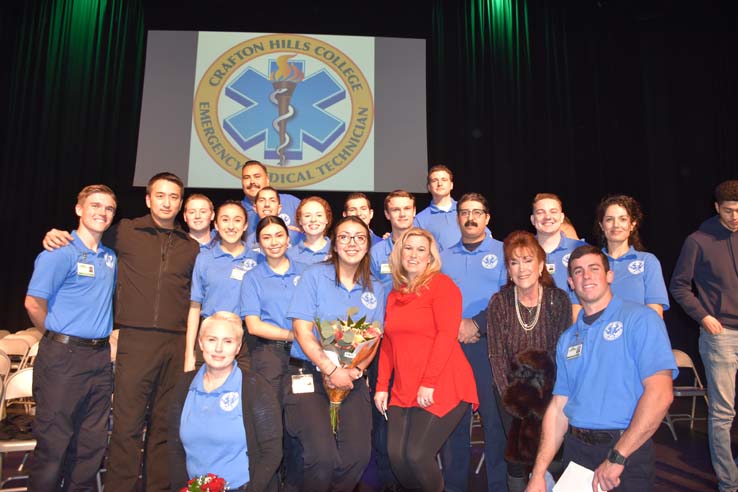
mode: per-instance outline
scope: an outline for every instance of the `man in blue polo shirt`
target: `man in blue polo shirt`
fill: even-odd
[[[505,445],[504,431],[495,398],[491,369],[489,362],[486,337],[487,330],[485,311],[490,298],[495,293],[506,283],[507,275],[504,263],[502,242],[491,237],[486,228],[490,219],[489,207],[486,199],[478,193],[467,193],[458,200],[457,214],[461,240],[441,253],[442,272],[452,278],[462,293],[463,318],[459,331],[459,340],[462,344],[462,348],[473,369],[480,403],[479,414],[482,420],[485,437],[485,461],[489,491],[507,491],[506,478],[506,466],[503,458]],[[470,457],[470,441],[469,428],[471,416],[471,411],[462,420],[452,434],[443,449],[445,487],[449,491],[462,492],[468,490],[467,486]]]
[[[527,492],[542,492],[546,490],[544,475],[559,447],[564,443],[563,460],[566,465],[572,461],[595,471],[592,489],[644,492],[651,490],[654,477],[653,433],[657,430],[673,399],[672,380],[678,372],[664,323],[655,311],[641,304],[629,302],[613,296],[610,290],[613,275],[606,257],[596,246],[584,245],[572,252],[569,262],[569,283],[579,297],[582,309],[575,324],[565,331],[559,339],[556,352],[557,374],[552,399],[543,418],[541,442]]]
[[[561,199],[553,193],[537,193],[533,199],[530,220],[536,231],[536,239],[546,253],[546,267],[553,278],[557,287],[569,293],[572,302],[574,318],[581,308],[577,297],[570,289],[567,282],[568,278],[567,266],[571,252],[579,246],[588,244],[584,241],[568,238],[561,229],[564,221],[563,205]]]
[[[404,190],[395,190],[386,196],[384,202],[384,212],[391,225],[391,235],[373,245],[370,251],[372,273],[384,286],[385,295],[388,296],[392,289],[392,276],[389,266],[389,258],[395,243],[404,232],[412,228],[415,215],[415,199],[412,194]]]
[[[350,216],[358,216],[369,228],[374,214],[374,212],[370,201],[366,194],[358,192],[348,194],[344,202],[344,209],[342,215],[343,217]],[[376,244],[383,239],[370,228],[371,246]]]
[[[415,197],[406,190],[394,190],[385,197],[384,204],[384,213],[391,225],[391,235],[373,245],[370,251],[372,275],[380,281],[384,288],[385,297],[389,296],[393,288],[393,280],[389,265],[389,258],[395,243],[403,233],[413,227],[413,220],[415,216]],[[380,484],[386,488],[397,487],[399,483],[391,470],[387,449],[387,423],[382,414],[372,405],[372,415],[373,425],[372,436],[373,454],[372,459],[376,464],[376,474]],[[370,386],[374,392],[378,374],[378,363],[379,357],[376,357],[368,369]],[[371,473],[369,466],[366,473]],[[394,377],[389,384],[392,385]]]
[[[188,232],[190,236],[200,244],[200,251],[209,248],[212,244],[213,239],[217,236],[217,232],[211,228],[211,224],[215,217],[213,202],[205,195],[196,193],[191,195],[185,200],[183,208],[183,214],[184,220],[188,228]]]
[[[448,248],[456,244],[461,239],[456,215],[457,203],[451,196],[454,184],[452,171],[446,165],[436,165],[430,168],[427,177],[427,188],[432,197],[432,201],[429,206],[417,214],[415,221],[415,225],[432,233],[436,239],[441,250]]]
[[[278,216],[285,220],[282,212],[281,195],[273,188],[269,186],[265,186],[257,192],[255,203],[256,220],[257,226],[259,220],[267,216]],[[253,219],[248,211],[248,223],[246,240],[246,247],[251,250],[260,251],[260,247],[256,235],[256,226],[254,226],[252,232],[248,231],[252,229],[250,221]],[[290,240],[290,244],[298,244],[303,236],[297,227],[290,227],[288,222],[284,221],[288,228]]]
[[[248,214],[248,224],[247,235],[255,232],[259,218],[255,206],[256,198],[259,190],[270,185],[270,181],[267,169],[261,162],[254,160],[250,160],[245,163],[242,169],[242,187],[244,194],[244,198],[241,202]],[[281,208],[279,215],[284,221],[287,226],[291,228],[296,227],[297,222],[295,213],[300,202],[298,198],[293,195],[280,192],[279,197]]]
[[[79,192],[75,212],[80,217],[78,229],[73,232],[70,246],[50,252],[44,251],[37,257],[24,305],[34,326],[46,330],[40,344],[33,375],[33,396],[36,403],[36,415],[32,431],[37,441],[29,486],[30,490],[46,491],[57,490],[62,479],[70,490],[92,489],[107,443],[107,426],[112,394],[112,375],[110,359],[109,336],[113,326],[112,302],[117,270],[116,254],[101,243],[103,233],[110,226],[116,210],[116,198],[112,190],[104,185],[89,185]],[[67,456],[68,449],[78,449],[77,454]]]

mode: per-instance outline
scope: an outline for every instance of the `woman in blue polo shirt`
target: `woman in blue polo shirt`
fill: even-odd
[[[640,239],[638,229],[644,218],[640,205],[634,198],[626,195],[614,195],[603,198],[597,209],[598,234],[603,251],[608,257],[611,269],[614,273],[614,279],[611,285],[612,293],[623,299],[647,305],[653,309],[663,318],[663,311],[669,308],[668,296],[659,260],[653,254],[646,252]]]
[[[226,201],[217,208],[215,226],[219,237],[210,249],[204,250],[197,256],[193,272],[191,291],[191,300],[187,323],[184,371],[192,371],[202,363],[201,354],[194,347],[201,318],[205,318],[219,311],[227,311],[240,315],[240,290],[245,273],[256,266],[257,254],[247,249],[243,241],[243,235],[247,225],[247,215],[240,202]],[[239,358],[239,363],[243,364],[248,354],[246,350]]]
[[[249,333],[256,338],[254,348],[251,354],[251,368],[266,379],[272,387],[280,403],[283,391],[283,381],[287,373],[290,350],[293,342],[292,323],[286,316],[290,300],[302,273],[306,266],[287,257],[286,253],[289,242],[289,231],[283,220],[277,216],[266,216],[259,221],[255,232],[262,253],[266,259],[246,274],[241,287],[241,314],[244,318]]]
[[[204,359],[204,364],[199,370],[185,373],[173,392],[169,423],[169,466],[172,490],[181,490],[189,479],[212,472],[226,481],[228,489],[267,492],[276,492],[279,488],[277,469],[282,458],[282,420],[279,406],[266,381],[256,373],[239,368],[234,360],[241,347],[243,331],[239,316],[229,312],[218,312],[203,321],[198,340]]]
[[[371,282],[370,259],[368,253],[370,232],[366,224],[358,217],[348,216],[338,221],[331,235],[332,253],[329,261],[313,265],[304,272],[291,301],[287,316],[292,319],[296,341],[290,363],[290,382],[284,401],[286,431],[300,441],[304,452],[304,477],[300,490],[321,491],[353,491],[370,459],[371,443],[371,410],[368,388],[362,373],[371,360],[366,360],[353,369],[337,366],[325,354],[313,329],[314,319],[330,321],[346,318],[347,309],[356,307],[359,311],[353,318],[365,318],[367,322],[383,321],[385,296],[380,282]],[[329,420],[329,400],[322,383],[324,373],[328,384],[351,391],[340,407],[340,423],[334,437]]]
[[[313,264],[327,259],[331,251],[331,242],[325,235],[332,222],[332,212],[329,204],[322,197],[312,196],[302,200],[296,211],[297,220],[303,231],[304,237],[300,242],[290,247],[288,251],[288,256],[305,264]]]

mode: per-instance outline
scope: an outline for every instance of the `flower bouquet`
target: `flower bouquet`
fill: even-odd
[[[373,357],[379,345],[378,343],[382,330],[380,322],[375,320],[371,323],[366,323],[366,316],[354,321],[351,315],[356,315],[360,310],[356,307],[347,309],[347,317],[346,321],[339,319],[330,322],[318,319],[314,322],[319,332],[322,347],[328,358],[337,366],[345,368],[353,368],[362,362]],[[339,410],[342,402],[351,391],[330,386],[327,381],[328,376],[323,374],[323,385],[329,397],[330,405],[330,419],[332,431],[336,433],[339,423]]]
[[[212,473],[207,473],[209,474],[192,478],[188,483],[187,487],[182,488],[180,492],[224,492],[226,489],[226,483],[224,479]]]

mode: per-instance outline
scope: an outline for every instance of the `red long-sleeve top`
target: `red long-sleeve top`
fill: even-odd
[[[388,298],[386,307],[385,330],[380,353],[377,391],[388,391],[390,377],[394,371],[394,381],[389,404],[402,407],[417,407],[417,394],[420,386],[434,388],[434,404],[425,409],[441,418],[463,401],[473,404],[474,408],[479,407],[474,375],[457,339],[459,327],[462,317],[462,300],[460,290],[448,276],[438,272],[426,287],[417,293],[405,294],[393,289]]]

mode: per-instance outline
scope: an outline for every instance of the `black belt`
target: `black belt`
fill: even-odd
[[[271,340],[258,337],[257,340],[257,344],[261,345],[274,346],[280,347],[284,349],[290,351],[292,344],[292,342],[275,340]]]
[[[316,372],[316,366],[311,362],[298,358],[290,357],[289,361],[289,365],[296,368],[311,371]]]
[[[587,444],[593,445],[602,444],[608,444],[613,443],[618,440],[624,431],[622,430],[593,430],[580,428],[572,426],[569,426],[569,433],[577,439]]]
[[[73,336],[59,333],[47,330],[44,335],[44,337],[63,344],[86,347],[99,348],[107,347],[109,344],[109,337],[92,339]]]

